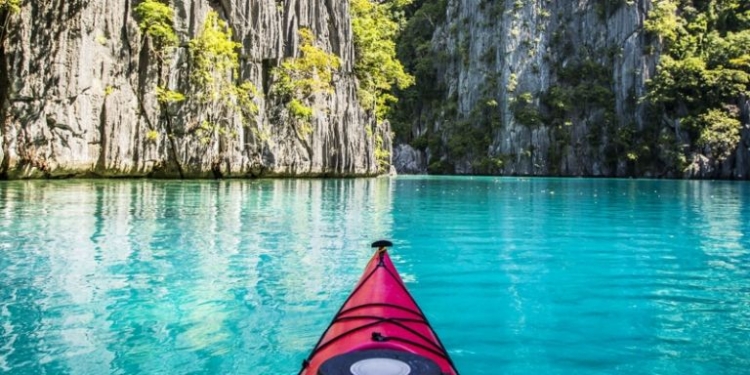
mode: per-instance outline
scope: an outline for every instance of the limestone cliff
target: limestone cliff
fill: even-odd
[[[7,178],[101,175],[109,176],[222,177],[325,175],[375,175],[378,171],[375,137],[380,134],[385,148],[390,147],[390,128],[374,124],[374,119],[357,104],[357,81],[352,72],[354,49],[348,3],[334,0],[171,0],[168,5],[174,12],[174,27],[180,43],[162,62],[157,60],[150,41],[139,28],[134,9],[141,1],[73,0],[24,1],[18,14],[2,13],[7,24],[0,51],[0,119],[2,123],[2,175]],[[231,27],[235,40],[241,43],[240,78],[252,82],[261,92],[253,99],[259,109],[248,125],[240,126],[238,114],[230,114],[225,120],[232,128],[229,135],[207,139],[195,136],[203,117],[199,106],[189,100],[160,109],[155,88],[161,83],[176,91],[188,92],[191,66],[188,56],[188,41],[197,34],[209,11],[216,11]],[[299,28],[311,29],[317,46],[339,57],[342,63],[332,80],[333,91],[316,94],[312,100],[313,116],[306,131],[300,131],[279,99],[272,96],[273,70],[285,58],[299,56]]]
[[[644,22],[652,6],[650,0],[621,1],[617,0],[534,1],[498,0],[442,0],[423,3],[431,8],[430,13],[420,9],[410,23],[421,22],[420,29],[430,29],[427,48],[417,40],[408,40],[402,54],[417,76],[420,92],[418,99],[401,103],[399,123],[393,124],[398,137],[395,158],[399,172],[533,175],[686,177],[747,179],[750,175],[750,129],[747,98],[738,98],[737,108],[741,108],[742,134],[739,146],[725,161],[707,160],[705,156],[686,151],[685,144],[693,142],[676,121],[649,110],[643,99],[647,81],[653,77],[660,58],[660,44],[644,31]],[[417,114],[410,118],[403,113]]]

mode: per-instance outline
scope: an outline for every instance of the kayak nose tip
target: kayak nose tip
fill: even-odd
[[[379,240],[374,242],[373,242],[371,246],[373,248],[383,248],[392,247],[393,245],[391,241],[385,240]]]

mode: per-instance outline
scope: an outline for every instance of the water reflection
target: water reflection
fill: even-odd
[[[312,337],[319,334],[329,319],[319,307],[341,302],[368,256],[367,244],[374,238],[390,237],[390,181],[386,179],[354,179],[350,180],[291,180],[203,182],[135,181],[13,182],[0,185],[0,332],[0,370],[12,373],[241,373],[274,372],[273,368],[296,368]],[[290,312],[307,318],[305,322],[284,320]],[[284,354],[269,359],[269,350],[285,349]]]
[[[748,217],[748,207],[743,203],[747,198],[746,185],[728,182],[720,182],[709,184],[694,181],[681,183],[679,191],[682,199],[675,203],[679,205],[683,231],[672,238],[681,238],[666,243],[665,247],[671,254],[656,271],[663,283],[652,291],[651,297],[658,311],[655,315],[656,344],[660,357],[655,367],[665,371],[682,372],[691,371],[690,362],[703,362],[710,371],[734,373],[734,365],[727,368],[720,363],[733,363],[747,368],[750,364],[745,347],[736,344],[748,331],[750,315],[750,303],[748,299],[750,273],[746,265],[750,255],[750,247],[744,235],[750,228]]]
[[[746,340],[748,316],[750,242],[744,234],[750,229],[750,207],[744,204],[750,192],[748,184],[675,181],[487,178],[430,180],[431,179],[398,179],[394,207],[399,216],[395,226],[395,238],[405,239],[400,248],[409,248],[408,269],[420,278],[411,288],[426,311],[436,312],[435,322],[460,368],[471,368],[475,374],[508,373],[699,373],[713,371],[738,374],[750,365]]]
[[[394,261],[461,369],[466,374],[523,373],[663,373],[744,373],[749,366],[750,278],[750,186],[733,182],[498,178],[405,178],[399,179],[226,181],[41,181],[0,183],[0,373],[107,373],[293,373],[350,290],[370,254],[369,241],[383,237],[395,240]]]

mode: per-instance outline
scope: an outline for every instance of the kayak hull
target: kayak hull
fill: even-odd
[[[380,366],[403,366],[406,362],[413,366],[426,366],[424,371],[416,372],[414,368],[406,373],[417,374],[430,374],[433,364],[439,368],[438,374],[457,374],[455,367],[442,344],[414,299],[408,291],[384,247],[381,247],[375,254],[367,265],[361,278],[303,365],[300,375],[352,374],[352,372],[338,372],[329,369],[336,360],[341,363],[363,357],[350,365],[353,371],[358,363],[363,366],[376,364],[375,359],[381,360]],[[389,359],[388,355],[404,357],[400,359]],[[424,363],[420,364],[418,359],[409,356],[419,357]]]

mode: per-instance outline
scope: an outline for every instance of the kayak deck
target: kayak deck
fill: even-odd
[[[408,291],[386,251],[387,241],[378,241],[372,245],[379,248],[367,265],[360,280],[314,348],[308,359],[304,361],[300,375],[352,374],[356,375],[379,374],[458,374],[447,352],[414,299]],[[367,368],[379,370],[373,372]]]

